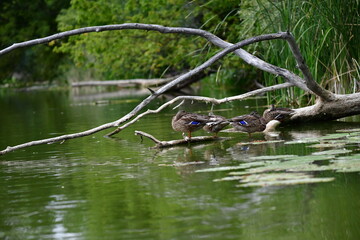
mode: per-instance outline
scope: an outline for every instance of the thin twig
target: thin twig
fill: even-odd
[[[215,141],[231,139],[232,138],[225,138],[210,136],[203,136],[193,137],[190,139],[181,139],[166,141],[161,141],[156,138],[152,135],[148,133],[146,133],[142,131],[135,131],[135,135],[146,137],[155,142],[156,143],[156,147],[159,148],[171,147],[173,146],[186,144],[193,143],[211,141]]]

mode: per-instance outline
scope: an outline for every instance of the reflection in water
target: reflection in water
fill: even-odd
[[[75,103],[78,102],[89,102],[106,99],[108,100],[111,99],[118,99],[131,97],[132,98],[137,97],[141,97],[145,96],[149,94],[149,90],[145,89],[122,89],[121,91],[107,92],[97,92],[91,91],[95,89],[93,88],[82,89],[80,88],[73,88],[72,91],[72,99]]]
[[[81,237],[81,233],[74,233],[69,229],[65,226],[67,212],[72,209],[76,209],[76,207],[84,201],[78,201],[74,200],[66,201],[66,196],[64,195],[52,195],[54,196],[49,196],[54,199],[53,200],[49,201],[48,206],[45,207],[45,209],[49,210],[54,217],[54,219],[52,233],[49,237],[53,239],[67,239],[65,238],[75,239]]]
[[[318,138],[322,136],[321,131],[317,130],[311,130],[307,131],[301,131],[303,132],[297,131],[289,131],[289,135],[291,136],[292,140],[300,140],[308,138]]]
[[[306,137],[321,136],[348,127],[359,127],[359,124],[335,123],[316,125],[280,126],[278,135],[270,137],[255,133],[253,140],[243,133],[220,133],[231,140],[162,149],[152,149],[153,143],[134,136],[134,130],[145,130],[161,139],[168,140],[178,138],[179,134],[172,131],[170,122],[174,111],[170,110],[159,114],[145,117],[112,139],[104,138],[102,133],[85,138],[68,141],[64,143],[32,147],[0,157],[0,239],[119,239],[172,239],[279,239],[286,238],[305,239],[359,239],[360,209],[359,173],[339,174],[331,172],[314,173],[323,176],[336,176],[336,181],[330,183],[283,187],[251,188],[236,188],[234,182],[214,182],[212,180],[226,176],[226,172],[195,173],[196,170],[217,166],[232,166],[249,161],[250,157],[268,155],[306,155],[318,150],[302,144],[284,144],[288,142]],[[80,131],[115,119],[131,110],[137,102],[111,102],[107,105],[77,104],[77,101],[103,100],[104,96],[76,99],[65,93],[42,93],[38,92],[4,96],[0,102],[0,109],[7,113],[0,117],[0,145],[5,146],[41,138],[50,133],[66,133]],[[222,114],[229,117],[251,109],[243,109],[245,104],[254,109],[265,104],[260,100],[248,101],[225,105]],[[273,142],[279,140],[286,142]]]

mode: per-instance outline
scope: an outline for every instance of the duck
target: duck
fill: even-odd
[[[250,137],[251,137],[251,133],[264,131],[266,128],[266,120],[255,111],[254,111],[249,114],[234,117],[230,119],[229,120],[229,121],[235,129],[243,132],[247,132],[249,136]]]
[[[203,128],[206,131],[210,133],[214,133],[214,137],[217,137],[218,132],[230,124],[230,122],[224,117],[219,115],[215,115],[212,113],[209,114],[209,119],[208,121]]]
[[[209,116],[194,113],[186,112],[185,110],[181,110],[177,112],[177,113],[172,119],[172,128],[176,131],[183,132],[183,137],[186,132],[189,140],[191,139],[191,133],[198,130],[202,129],[206,124],[209,120]]]
[[[281,122],[285,122],[290,119],[290,117],[294,114],[294,110],[289,108],[275,107],[275,105],[273,103],[270,108],[265,110],[263,113],[263,118],[265,119],[266,123],[270,122],[272,120],[277,120]]]

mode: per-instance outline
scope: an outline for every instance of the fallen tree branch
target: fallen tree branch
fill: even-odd
[[[162,94],[171,88],[185,81],[189,78],[197,74],[213,64],[223,57],[237,49],[255,42],[280,38],[283,36],[279,34],[268,34],[246,39],[236,44],[230,46],[219,52],[205,62],[199,66],[184,74],[172,81],[166,84],[157,90],[152,94],[146,98],[131,111],[127,114],[121,118],[113,122],[102,125],[83,132],[59,136],[57,137],[34,141],[14,146],[13,147],[9,146],[4,150],[0,151],[0,155],[2,155],[12,151],[31,146],[50,143],[67,140],[79,137],[87,136],[106,129],[113,127],[117,127],[121,124],[129,120],[133,117],[147,105],[158,96]]]
[[[168,78],[147,79],[140,79],[120,80],[99,81],[90,81],[74,82],[70,85],[73,87],[102,86],[108,86],[129,87],[144,87],[142,88],[162,85],[176,79],[176,77],[170,77]]]
[[[230,97],[228,97],[221,99],[212,98],[200,96],[179,96],[165,103],[155,110],[151,110],[149,109],[146,111],[138,115],[133,119],[125,124],[106,135],[107,136],[109,137],[114,135],[118,133],[132,124],[136,122],[141,118],[145,116],[145,115],[158,113],[162,111],[162,110],[178,101],[183,100],[189,100],[200,101],[210,103],[216,105],[237,100],[242,100],[252,96],[284,88],[288,88],[294,85],[290,83],[284,83],[282,84],[275,85],[268,87],[266,87],[248,92],[244,94],[239,95]]]
[[[7,148],[0,152],[0,155],[22,148],[42,144],[47,144],[85,136],[113,127],[117,127],[121,124],[128,121],[153,100],[173,87],[184,82],[191,77],[201,72],[229,53],[233,52],[241,58],[247,63],[262,70],[284,78],[288,82],[286,87],[293,85],[320,97],[319,105],[315,105],[315,109],[322,108],[326,108],[324,103],[326,101],[343,103],[350,99],[352,106],[356,106],[356,113],[359,104],[358,95],[354,95],[349,98],[339,95],[335,95],[325,90],[314,81],[302,57],[294,39],[289,32],[283,32],[263,35],[247,39],[235,44],[231,44],[208,32],[199,29],[166,27],[158,25],[131,23],[125,24],[109,25],[81,28],[56,34],[46,37],[15,44],[0,51],[0,56],[15,49],[28,46],[45,43],[64,37],[90,32],[97,32],[113,30],[133,29],[137,29],[157,31],[163,33],[179,33],[199,36],[203,37],[215,45],[224,49],[202,64],[161,87],[146,98],[130,112],[121,118],[113,122],[102,125],[83,132],[71,134],[30,142]],[[305,77],[305,80],[288,70],[270,64],[249,53],[241,48],[247,45],[257,42],[274,39],[283,39],[287,40],[298,64]],[[300,109],[294,116],[294,119],[302,115]],[[337,116],[331,115],[331,119]],[[215,99],[213,102],[220,101]],[[227,98],[227,101],[232,98]]]
[[[278,33],[274,34],[267,34],[259,36],[246,39],[236,44],[230,46],[219,52],[205,62],[199,66],[182,75],[176,79],[156,90],[153,94],[149,96],[145,99],[130,112],[126,115],[120,119],[116,121],[116,126],[118,126],[122,123],[129,120],[131,118],[154,99],[158,96],[164,93],[169,89],[204,70],[216,62],[223,57],[232,52],[240,48],[253,43],[266,40],[277,39],[282,37],[282,33]]]
[[[29,147],[44,144],[52,144],[57,142],[61,142],[62,143],[67,140],[76,138],[90,135],[108,128],[113,127],[114,122],[110,123],[108,123],[89,130],[77,133],[64,135],[47,139],[37,140],[29,142],[14,146],[9,146],[5,149],[1,151],[0,150],[0,155],[3,155],[10,152],[27,147]]]
[[[290,120],[296,122],[322,121],[327,120],[334,120],[345,117],[360,114],[360,93],[353,93],[355,94],[339,95],[335,95],[335,99],[331,101],[326,101],[318,100],[314,105],[308,106],[302,108],[294,109],[295,113]]]
[[[229,139],[229,138],[216,137],[212,136],[205,136],[191,137],[193,138],[187,140],[183,139],[174,140],[166,141],[161,141],[156,138],[152,135],[141,131],[135,131],[135,135],[141,136],[142,137],[146,137],[155,142],[156,143],[156,147],[159,148],[171,147],[173,146],[186,144],[193,143],[211,141],[215,141]]]
[[[223,48],[228,48],[234,44],[225,41],[213,34],[204,30],[199,29],[176,27],[167,27],[159,25],[135,23],[126,23],[124,24],[119,24],[98,26],[86,27],[63,32],[42,38],[16,43],[4,49],[0,50],[0,56],[16,49],[50,42],[62,38],[85,33],[130,29],[136,29],[152,31],[157,31],[161,33],[175,33],[199,36],[204,38],[216,46]],[[242,49],[238,49],[233,52],[247,63],[266,72],[283,77],[285,80],[290,82],[302,89],[308,92],[312,92],[307,86],[304,80],[295,74],[288,70],[275,66],[264,61]],[[279,38],[284,39],[288,39],[290,34],[286,32],[281,32]]]
[[[315,94],[323,100],[321,101],[331,101],[335,100],[335,96],[332,92],[328,91],[320,86],[313,78],[308,67],[305,63],[305,61],[300,52],[300,50],[298,46],[294,37],[289,32],[286,38],[286,39],[294,56],[297,63],[297,65],[302,72],[303,73],[306,84],[307,87]]]

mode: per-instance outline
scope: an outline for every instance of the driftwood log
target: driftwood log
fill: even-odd
[[[144,132],[142,131],[135,131],[135,135],[142,137],[145,137],[153,141],[156,145],[155,147],[158,148],[163,148],[186,144],[202,142],[211,141],[216,141],[230,139],[230,138],[219,137],[209,136],[201,136],[193,137],[190,139],[180,139],[167,141],[163,141],[159,140],[152,135]]]
[[[71,83],[72,88],[73,87],[87,87],[100,86],[104,87],[108,86],[127,87],[136,87],[143,88],[156,86],[163,85],[177,78],[175,77],[170,77],[168,78],[148,79],[141,79],[121,80],[97,81],[87,81],[75,82]]]
[[[117,128],[112,132],[106,135],[110,136],[114,135],[146,114],[159,112],[167,106],[179,100],[188,99],[210,102],[214,104],[243,99],[247,97],[281,88],[298,87],[311,94],[315,95],[317,98],[316,104],[303,108],[295,109],[295,113],[290,121],[332,120],[348,116],[355,115],[360,113],[360,93],[356,93],[345,95],[341,95],[335,94],[323,88],[313,79],[297,44],[294,37],[288,32],[282,32],[262,35],[246,39],[238,43],[234,44],[225,41],[213,34],[203,30],[189,28],[167,27],[151,24],[127,23],[122,24],[98,26],[81,28],[56,34],[46,37],[14,44],[0,51],[0,56],[18,48],[26,47],[49,42],[58,39],[70,36],[84,33],[117,30],[134,29],[156,31],[167,34],[174,33],[192,35],[203,37],[211,43],[223,49],[199,66],[167,83],[155,91],[154,91],[130,112],[119,119],[85,131],[46,139],[33,141],[15,146],[10,146],[0,152],[0,155],[19,149],[36,145],[53,143],[90,135],[103,130],[111,128]],[[200,74],[206,69],[219,60],[228,54],[233,52],[247,63],[263,71],[282,77],[287,83],[270,86],[238,96],[233,96],[219,100],[207,97],[185,96],[179,97],[165,104],[157,110],[149,110],[142,114],[138,115],[140,111],[146,107],[149,103],[170,89],[182,84],[195,75]],[[286,69],[281,68],[268,63],[249,53],[242,48],[250,44],[262,41],[277,40],[275,39],[285,40],[288,44],[293,54],[299,68],[303,74],[303,78]]]

